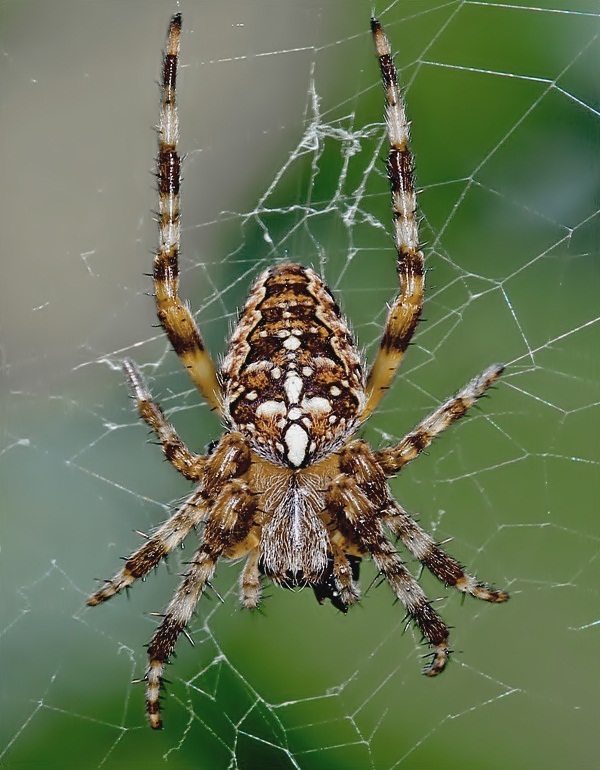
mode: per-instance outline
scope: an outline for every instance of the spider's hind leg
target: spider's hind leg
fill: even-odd
[[[163,65],[160,114],[158,130],[159,144],[157,167],[159,202],[158,220],[159,224],[159,245],[155,256],[153,273],[158,317],[174,349],[186,367],[190,376],[211,407],[221,413],[220,388],[214,364],[204,344],[189,307],[179,296],[179,255],[181,235],[180,190],[180,159],[178,151],[179,125],[176,101],[176,84],[181,26],[181,14],[175,14],[171,19]]]
[[[380,67],[386,102],[385,115],[389,145],[386,167],[390,184],[393,214],[394,240],[397,252],[397,268],[400,291],[390,310],[376,357],[368,376],[366,387],[367,401],[361,417],[363,421],[371,414],[391,384],[418,323],[423,303],[424,279],[424,258],[419,246],[418,222],[416,214],[417,204],[413,168],[413,159],[410,149],[410,131],[389,42],[379,22],[374,17],[371,21],[372,32]]]

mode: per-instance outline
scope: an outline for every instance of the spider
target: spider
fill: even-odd
[[[257,609],[261,598],[261,575],[286,588],[311,586],[320,604],[327,600],[343,612],[359,600],[358,574],[361,558],[369,555],[433,650],[424,674],[436,676],[449,660],[448,630],[386,535],[385,527],[444,584],[489,602],[505,602],[509,595],[477,581],[437,544],[392,497],[387,481],[426,448],[443,430],[460,418],[502,373],[502,365],[492,365],[422,421],[395,446],[373,451],[364,440],[352,438],[389,388],[418,323],[423,301],[424,266],[419,244],[412,156],[409,147],[409,129],[389,42],[377,18],[370,22],[385,94],[389,151],[387,159],[400,290],[389,313],[375,360],[367,377],[347,324],[326,285],[314,271],[298,264],[280,264],[265,271],[252,287],[218,373],[204,345],[190,309],[179,297],[180,171],[176,85],[182,14],[171,18],[163,64],[157,169],[159,200],[159,242],[153,272],[158,317],[174,349],[209,405],[223,418],[227,432],[204,457],[189,450],[152,397],[136,364],[125,359],[125,374],[140,414],[160,440],[165,456],[182,475],[197,485],[183,505],[126,560],[124,568],[88,599],[88,605],[98,605],[145,576],[197,526],[203,524],[199,546],[148,647],[148,662],[145,674],[147,715],[152,728],[162,727],[159,704],[164,668],[214,573],[219,558],[246,559],[239,582],[241,605]]]

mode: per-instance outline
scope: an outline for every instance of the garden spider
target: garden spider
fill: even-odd
[[[261,597],[261,573],[283,587],[310,586],[321,603],[327,599],[344,612],[359,599],[358,565],[368,553],[432,648],[431,661],[423,672],[432,677],[443,671],[450,653],[447,628],[385,534],[384,526],[404,543],[409,552],[445,584],[488,602],[505,602],[508,595],[476,581],[423,530],[392,497],[386,479],[398,473],[454,421],[462,416],[501,374],[503,366],[492,365],[420,423],[395,446],[374,452],[365,441],[352,438],[388,389],[416,327],[423,306],[424,260],[419,247],[412,156],[409,149],[409,130],[388,40],[376,18],[370,21],[385,92],[389,153],[386,161],[391,191],[400,293],[391,307],[376,358],[365,381],[361,360],[348,327],[327,287],[314,271],[296,264],[280,264],[262,273],[251,290],[219,373],[205,348],[191,312],[178,295],[180,226],[178,119],[175,102],[181,14],[171,18],[163,69],[158,153],[159,243],[153,266],[158,317],[172,345],[201,393],[227,425],[227,431],[207,456],[194,455],[182,442],[149,392],[136,365],[127,359],[123,366],[140,414],[156,434],[167,458],[182,475],[198,485],[182,506],[126,560],[124,567],[87,601],[90,606],[99,604],[146,575],[199,524],[204,524],[199,546],[148,647],[146,706],[151,727],[161,728],[159,701],[164,669],[221,557],[246,560],[240,579],[240,599],[244,608],[257,608]]]

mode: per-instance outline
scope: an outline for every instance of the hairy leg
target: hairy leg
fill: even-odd
[[[180,160],[177,147],[179,136],[179,126],[176,102],[176,84],[181,26],[181,14],[175,14],[171,19],[163,65],[160,116],[158,131],[159,145],[157,160],[157,170],[159,201],[159,244],[154,262],[154,282],[158,317],[174,349],[186,367],[190,376],[211,407],[221,412],[220,389],[214,364],[203,342],[189,307],[179,296],[179,257],[181,233],[180,192]]]
[[[399,537],[410,552],[439,579],[446,584],[484,600],[492,602],[503,602],[509,598],[505,592],[489,588],[465,572],[459,563],[443,551],[430,535],[423,530],[404,510],[391,495],[379,458],[380,452],[373,453],[364,441],[356,440],[347,445],[340,453],[339,467],[342,472],[353,481],[392,532]],[[461,393],[469,392],[471,396],[476,389],[472,385],[484,382],[489,385],[490,377],[482,375],[467,386]],[[434,421],[438,425],[443,423],[447,405],[461,400],[460,395],[440,408],[438,418]],[[463,413],[467,406],[462,404]]]
[[[458,419],[462,417],[467,411],[485,392],[503,372],[504,367],[499,364],[491,366],[480,375],[472,380],[453,397],[449,399],[420,423],[395,446],[374,452],[374,456],[377,462],[387,476],[395,475],[408,463],[417,457],[419,453],[429,446],[436,437]]]
[[[258,548],[254,548],[247,557],[246,563],[240,577],[240,601],[243,607],[247,609],[256,609],[260,602],[262,591],[262,586],[259,568],[259,552]]]
[[[393,533],[399,537],[410,552],[433,574],[446,585],[452,586],[479,599],[491,602],[505,602],[509,597],[506,592],[490,588],[466,573],[459,563],[445,552],[402,508],[396,501],[393,509],[385,518],[385,522]]]
[[[410,573],[383,532],[380,513],[360,487],[355,479],[342,475],[332,482],[327,494],[327,507],[336,518],[341,531],[346,529],[349,536],[366,551],[370,552],[376,565],[391,587],[393,591],[405,608],[409,616],[416,624],[429,644],[433,647],[432,660],[423,672],[430,676],[438,675],[445,666],[449,656],[448,639],[449,631],[440,616],[435,612],[417,581]]]
[[[419,247],[416,194],[414,185],[413,158],[409,148],[410,132],[389,42],[377,19],[371,19],[371,27],[380,67],[386,102],[385,116],[390,147],[386,164],[391,191],[395,245],[397,252],[397,269],[400,286],[400,292],[390,310],[377,355],[367,379],[366,391],[367,401],[360,419],[365,420],[373,411],[386,391],[390,386],[417,325],[423,304],[424,272],[423,255]]]
[[[248,536],[256,506],[255,498],[245,483],[239,479],[235,479],[224,485],[209,514],[200,545],[183,580],[168,606],[161,623],[153,636],[148,648],[148,664],[146,672],[146,683],[147,712],[152,729],[162,728],[160,714],[159,699],[164,668],[174,649],[177,640],[189,621],[203,592],[213,575],[218,560],[224,552]]]
[[[192,528],[201,522],[206,514],[206,505],[201,490],[197,489],[175,514],[170,518],[129,557],[121,570],[98,591],[89,598],[87,602],[88,606],[94,606],[105,601],[129,586],[136,580],[145,576],[170,552],[180,545]]]
[[[189,451],[172,426],[165,417],[159,405],[154,401],[139,369],[131,359],[124,359],[123,364],[130,389],[136,401],[139,414],[156,434],[162,446],[164,454],[171,464],[185,477],[194,481],[200,481],[206,464],[206,458]]]
[[[341,602],[346,608],[360,600],[360,591],[353,578],[353,574],[352,567],[342,547],[334,543],[332,544],[333,562],[333,575],[340,598]]]

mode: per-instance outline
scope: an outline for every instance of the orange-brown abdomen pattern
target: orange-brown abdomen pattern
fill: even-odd
[[[327,287],[313,270],[294,264],[282,264],[263,273],[253,287],[233,335],[221,373],[224,390],[224,413],[234,429],[239,430],[258,454],[275,463],[300,468],[319,460],[338,448],[356,427],[364,405],[364,381],[360,359],[348,327]]]

